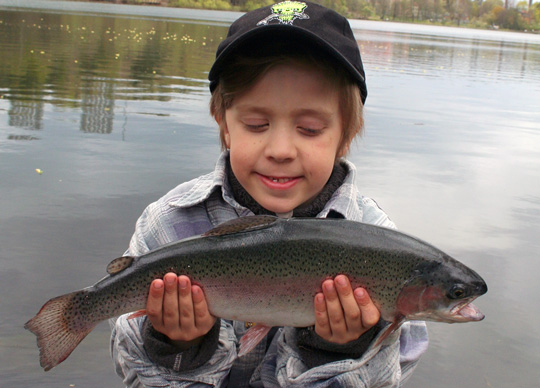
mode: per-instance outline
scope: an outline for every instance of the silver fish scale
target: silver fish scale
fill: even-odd
[[[151,281],[171,271],[189,276],[194,283],[201,284],[211,307],[220,304],[214,300],[240,303],[247,299],[252,307],[277,303],[282,307],[291,300],[312,306],[313,297],[320,287],[323,280],[341,274],[347,274],[354,286],[365,286],[385,318],[393,314],[396,300],[402,286],[419,263],[423,261],[442,261],[441,252],[427,244],[398,232],[356,222],[340,220],[292,219],[276,221],[259,229],[250,226],[250,230],[237,232],[228,227],[225,233],[180,241],[163,247],[135,259],[131,266],[117,274],[106,278],[92,287],[92,293],[86,303],[100,306],[98,313],[94,308],[93,313],[105,317],[143,308]],[[293,291],[297,293],[283,300],[283,294]],[[273,285],[273,294],[268,287],[268,283]],[[298,278],[303,283],[298,285]]]

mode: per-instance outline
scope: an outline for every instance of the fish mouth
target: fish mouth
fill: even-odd
[[[465,300],[457,304],[450,310],[449,317],[453,322],[460,322],[479,321],[483,320],[485,316],[472,302],[475,298],[470,298],[472,299]]]

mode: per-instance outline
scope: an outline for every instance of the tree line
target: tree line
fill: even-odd
[[[530,0],[367,0],[321,0],[315,2],[335,10],[349,18],[407,22],[416,22],[430,24],[458,26],[465,26],[475,28],[506,29],[519,31],[540,32],[540,2],[534,3]],[[110,0],[118,3],[145,4],[158,4],[176,7],[243,11],[248,11],[259,7],[276,3],[279,0],[133,0]]]

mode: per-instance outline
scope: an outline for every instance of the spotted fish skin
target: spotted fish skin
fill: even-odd
[[[187,275],[196,284],[200,284],[204,291],[210,312],[219,318],[255,322],[268,326],[309,326],[315,324],[313,299],[324,280],[340,274],[347,274],[353,287],[362,286],[367,290],[385,320],[393,323],[392,332],[406,319],[428,319],[450,322],[478,320],[482,318],[470,301],[487,291],[487,286],[478,274],[436,248],[420,240],[394,230],[347,220],[303,218],[280,219],[272,216],[252,216],[227,222],[201,236],[194,237],[169,244],[138,257],[124,257],[114,260],[108,267],[110,275],[92,286],[51,300],[24,326],[37,336],[42,366],[47,370],[62,362],[98,322],[121,314],[144,308],[150,283],[168,272]],[[466,305],[469,317],[458,313]]]

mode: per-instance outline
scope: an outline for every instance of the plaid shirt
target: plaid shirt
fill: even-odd
[[[218,348],[207,363],[193,370],[185,371],[165,368],[152,362],[144,348],[141,328],[146,317],[127,320],[127,314],[111,321],[111,353],[115,363],[117,372],[127,387],[190,387],[194,386],[239,387],[400,387],[411,374],[428,344],[427,331],[424,322],[406,322],[399,331],[391,335],[378,347],[371,348],[358,359],[350,359],[333,362],[309,369],[302,361],[296,345],[296,330],[288,327],[279,329],[268,344],[263,340],[252,352],[241,358],[237,358],[237,346],[239,339],[247,330],[243,322],[221,320]],[[132,255],[141,255],[164,244],[205,232],[221,223],[235,218],[254,214],[250,210],[237,203],[227,180],[227,152],[221,155],[213,172],[178,186],[163,197],[147,207],[138,221],[127,254]],[[394,224],[373,200],[360,196],[355,185],[356,167],[343,159],[342,163],[348,171],[346,178],[318,216],[324,218],[332,211],[350,220],[394,228]],[[175,365],[180,365],[182,354],[178,353]]]

